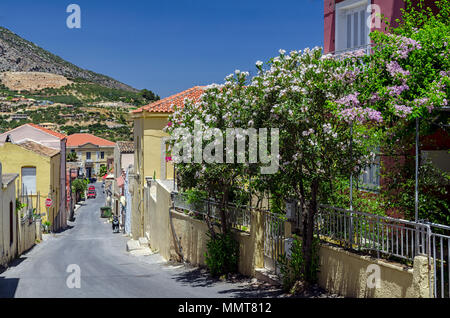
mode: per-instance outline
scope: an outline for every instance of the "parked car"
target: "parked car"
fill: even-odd
[[[89,189],[88,191],[87,198],[96,198],[96,192],[95,188],[93,189]]]
[[[88,191],[93,190],[95,190],[95,186],[93,185],[92,185],[88,187]]]

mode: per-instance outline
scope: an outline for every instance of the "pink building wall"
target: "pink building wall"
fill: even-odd
[[[324,52],[327,53],[335,51],[335,10],[336,4],[346,0],[324,0]],[[371,4],[375,4],[380,6],[381,12],[393,27],[397,26],[395,20],[401,18],[401,9],[405,7],[405,2],[402,0],[371,0]],[[431,7],[436,12],[436,7],[433,0],[425,1],[425,5]],[[383,22],[379,30],[384,31],[387,25]],[[412,4],[416,4],[419,0],[414,0]],[[376,29],[372,29],[372,31]]]

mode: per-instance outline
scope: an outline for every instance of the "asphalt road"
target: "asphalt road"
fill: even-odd
[[[43,241],[11,264],[7,270],[0,274],[0,297],[17,298],[29,297],[48,298],[71,298],[84,297],[88,298],[113,297],[181,298],[242,297],[273,297],[279,295],[279,291],[263,288],[257,284],[250,284],[250,279],[233,282],[225,282],[208,278],[203,271],[182,265],[166,263],[158,254],[137,257],[128,254],[125,249],[128,238],[121,234],[113,234],[111,224],[100,218],[99,208],[104,205],[104,197],[100,183],[96,183],[98,198],[86,200],[83,206],[76,212],[75,221],[70,223],[70,228],[60,233],[48,235]],[[80,270],[80,288],[69,288],[66,281],[74,282],[74,272],[66,272],[70,264],[76,264]]]

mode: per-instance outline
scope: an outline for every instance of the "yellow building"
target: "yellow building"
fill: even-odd
[[[197,86],[163,99],[137,109],[132,112],[132,118],[134,122],[134,146],[135,150],[134,161],[134,175],[136,186],[132,193],[133,199],[133,214],[131,221],[132,233],[133,237],[138,236],[144,236],[146,231],[144,224],[143,206],[146,206],[144,195],[144,190],[146,179],[153,178],[163,180],[173,180],[174,172],[172,162],[166,160],[166,155],[167,145],[163,140],[169,136],[163,129],[167,126],[169,115],[173,113],[175,104],[178,107],[183,107],[185,99],[189,99],[195,102],[198,101],[205,87]],[[139,202],[144,202],[144,204],[139,204]]]
[[[103,166],[107,167],[108,171],[113,168],[114,154],[115,143],[105,139],[86,133],[78,133],[67,136],[67,154],[71,152],[76,153],[79,171],[79,173],[87,178],[99,176],[101,167]]]
[[[158,179],[173,179],[173,166],[171,162],[166,162],[165,158],[166,148],[162,142],[163,139],[169,135],[162,130],[168,125],[168,116],[174,112],[174,106],[183,107],[185,99],[189,99],[195,102],[198,101],[205,87],[197,86],[163,99],[142,107],[132,112],[132,118],[134,122],[135,172],[144,178],[154,176]]]
[[[59,150],[47,147],[32,141],[26,141],[19,144],[12,143],[7,140],[3,145],[0,145],[0,161],[3,167],[3,173],[15,173],[19,174],[20,185],[21,189],[26,189],[27,193],[31,193],[33,200],[33,207],[36,208],[36,213],[41,214],[43,222],[50,221],[52,230],[55,230],[55,218],[59,215],[60,197],[60,164],[61,156]],[[51,198],[53,202],[51,207],[47,209],[45,204],[46,198]]]

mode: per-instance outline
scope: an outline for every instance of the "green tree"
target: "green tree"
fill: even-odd
[[[76,162],[78,159],[77,154],[74,152],[69,152],[66,157],[67,162]]]

